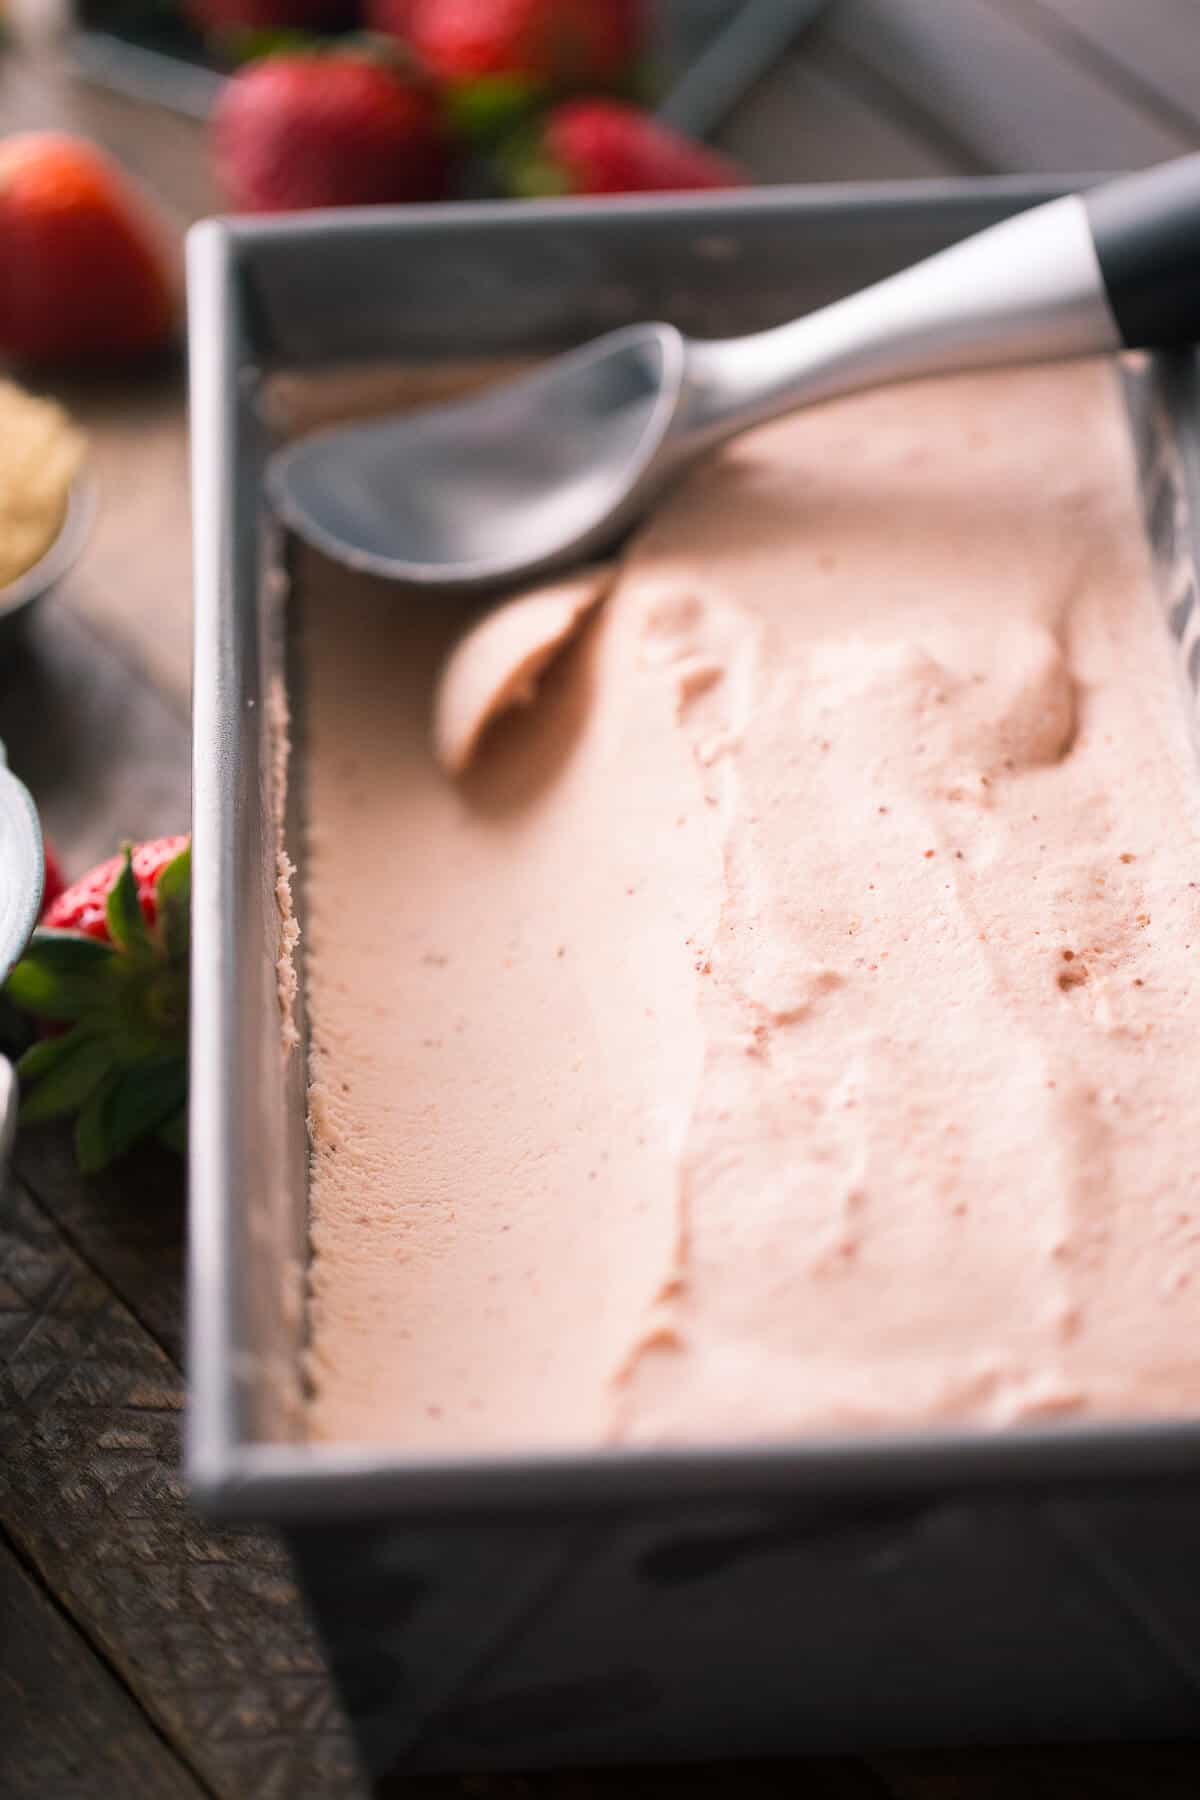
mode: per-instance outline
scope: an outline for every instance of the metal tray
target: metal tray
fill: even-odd
[[[260,475],[272,439],[261,398],[268,371],[362,362],[533,354],[640,317],[663,316],[698,334],[734,333],[776,323],[1074,183],[990,181],[763,191],[715,198],[388,211],[199,225],[189,241],[196,596],[189,1483],[210,1514],[276,1523],[287,1535],[370,1771],[515,1766],[951,1742],[1190,1734],[1200,1726],[1200,1591],[1183,1573],[1200,1551],[1200,1424],[1066,1425],[988,1435],[965,1430],[738,1448],[423,1458],[299,1442],[285,1407],[302,1351],[307,1172],[302,1058],[281,1063],[274,966],[277,937],[268,688],[280,659],[280,546],[260,504]],[[1200,370],[1192,354],[1150,364],[1131,384],[1132,413],[1164,603],[1189,701],[1200,683]]]

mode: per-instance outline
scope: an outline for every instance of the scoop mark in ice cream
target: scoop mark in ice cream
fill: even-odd
[[[539,678],[580,627],[585,618],[611,588],[616,572],[615,564],[586,569],[521,594],[488,613],[453,648],[441,674],[435,694],[433,736],[435,757],[450,775],[465,772],[488,725],[508,709],[532,702]]]

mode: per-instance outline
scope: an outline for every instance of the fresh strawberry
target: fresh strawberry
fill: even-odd
[[[644,46],[645,0],[412,0],[408,31],[412,46],[448,93],[456,121],[474,138],[487,140],[536,105],[564,93],[629,88]]]
[[[48,1029],[17,1063],[24,1093],[20,1117],[29,1124],[76,1115],[75,1140],[78,1164],[86,1174],[101,1169],[146,1135],[155,1134],[180,1147],[186,1131],[190,842],[186,836],[148,842],[102,864],[57,896],[3,990],[11,1002]]]
[[[585,87],[602,86],[626,77],[642,46],[644,0],[410,0],[408,29],[412,44],[434,73],[445,83],[465,83],[492,77],[511,77],[534,83]]]
[[[42,904],[42,917],[65,891],[66,883],[58,857],[48,839],[44,839],[44,874]]]
[[[441,102],[428,83],[404,66],[400,58],[355,47],[319,53],[282,55],[249,65],[225,83],[212,120],[216,175],[235,206],[247,211],[279,211],[328,206],[379,204],[438,199],[445,194],[452,160]]]
[[[157,887],[162,874],[190,845],[187,835],[176,835],[148,841],[95,867],[44,907],[43,924],[48,929],[81,933],[107,943],[114,942],[108,900],[127,862],[131,862],[138,900],[147,926],[153,928],[157,921]]]
[[[633,106],[609,100],[591,98],[565,102],[549,113],[537,134],[528,134],[509,147],[504,160],[514,192],[523,197],[562,195],[607,195],[654,191],[721,189],[744,185],[749,179],[735,163],[667,127]]]
[[[51,132],[18,134],[0,142],[0,356],[34,365],[139,356],[159,349],[172,333],[176,311],[175,281],[165,241],[156,222],[118,168],[84,139]]]

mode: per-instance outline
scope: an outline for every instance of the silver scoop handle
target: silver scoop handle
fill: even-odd
[[[1200,154],[1051,202],[996,225],[859,293],[790,324],[743,339],[689,343],[689,390],[680,436],[688,453],[782,412],[866,387],[957,370],[1084,356],[1129,348],[1175,345],[1200,338]]]

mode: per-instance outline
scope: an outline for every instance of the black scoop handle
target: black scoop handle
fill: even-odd
[[[1200,154],[1194,154],[1107,183],[1083,194],[1110,306],[1126,347],[1171,347],[1200,341]]]

